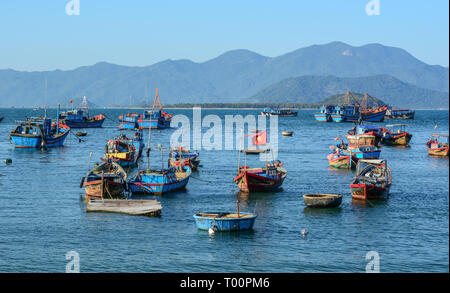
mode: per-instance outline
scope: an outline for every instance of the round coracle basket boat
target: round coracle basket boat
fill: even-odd
[[[341,204],[342,200],[342,195],[338,194],[306,194],[304,195],[303,196],[304,202],[308,207],[319,208],[328,208],[337,207]]]

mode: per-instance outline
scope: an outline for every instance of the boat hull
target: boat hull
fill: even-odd
[[[139,179],[137,176],[134,180],[128,182],[128,187],[130,191],[134,194],[141,194],[162,195],[171,192],[179,190],[184,189],[188,183],[191,172],[190,168],[187,168],[185,175],[178,176],[174,173],[168,174],[160,174],[156,175],[152,174],[147,175],[145,174],[141,175]]]
[[[100,198],[105,197],[120,198],[124,190],[124,184],[119,182],[104,180],[104,185],[102,185],[102,180],[94,180],[96,181],[84,182],[84,184],[86,197],[91,198]]]
[[[103,118],[103,119],[88,121],[81,121],[65,119],[65,124],[71,128],[101,128],[106,118]]]
[[[253,229],[254,223],[257,216],[252,214],[246,213],[240,213],[241,217],[237,218],[238,217],[232,218],[214,218],[195,215],[194,216],[197,228],[201,230],[207,230],[211,229],[216,232],[231,232],[236,231],[249,230]],[[219,212],[209,213],[207,214],[223,214]]]
[[[327,158],[331,167],[338,169],[346,169],[355,168],[356,164],[354,161],[355,160],[350,160],[351,156],[349,155],[332,156],[334,155],[332,154],[330,154]]]
[[[350,186],[352,197],[352,198],[360,200],[375,199],[382,199],[387,197],[389,193],[389,186],[383,187],[377,186],[373,184],[363,183],[358,183],[356,184],[351,184]]]
[[[431,148],[427,146],[427,150],[429,155],[433,156],[437,156],[444,157],[449,156],[449,147],[447,146],[448,147],[435,148]]]
[[[370,122],[383,122],[385,117],[386,111],[386,110],[375,113],[363,114],[361,117],[363,121]]]
[[[364,148],[360,148],[360,149],[352,151],[348,150],[341,150],[341,153],[344,155],[351,155],[353,159],[353,160],[366,159],[378,159],[380,156],[381,150],[375,149],[377,150],[365,150]]]
[[[63,133],[57,136],[47,138],[44,145],[41,136],[31,135],[11,134],[11,139],[13,143],[15,148],[40,148],[45,146],[48,147],[56,147],[63,146],[64,142],[66,138],[70,131],[64,131]]]
[[[383,144],[391,146],[396,145],[401,145],[405,146],[409,145],[409,143],[412,137],[412,135],[408,133],[403,133],[396,135],[392,135],[386,138],[383,138]]]
[[[314,116],[316,121],[321,122],[327,122],[331,121],[331,117],[330,114],[322,113],[315,113]]]
[[[247,193],[252,192],[259,192],[274,191],[280,188],[286,176],[286,173],[275,176],[268,177],[263,175],[262,173],[256,174],[244,171],[234,179],[237,183],[240,190]]]

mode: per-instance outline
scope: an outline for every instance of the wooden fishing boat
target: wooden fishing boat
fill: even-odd
[[[63,146],[64,142],[70,131],[70,128],[66,126],[62,126],[59,122],[59,118],[57,118],[57,123],[52,123],[51,119],[44,117],[38,117],[16,122],[18,125],[11,132],[9,138],[13,143],[15,148],[39,148]],[[58,115],[59,113],[59,105],[58,107]]]
[[[162,208],[161,203],[156,200],[146,200],[124,199],[101,199],[89,198],[86,203],[86,212],[109,212],[140,216],[160,216]]]
[[[293,135],[293,131],[283,131],[282,134],[284,136],[292,136]]]
[[[105,159],[110,160],[108,159],[115,160],[122,166],[125,167],[129,167],[136,166],[137,162],[141,155],[143,150],[144,146],[142,138],[142,133],[136,132],[134,137],[131,139],[126,136],[127,135],[122,134],[117,138],[112,139],[107,142],[105,146]]]
[[[430,140],[426,143],[426,147],[429,155],[442,157],[449,156],[449,137],[448,135],[438,134],[432,134],[432,136]],[[438,139],[443,138],[441,137],[447,138],[447,142],[443,142]]]
[[[87,132],[86,132],[78,131],[80,132],[76,132],[75,135],[78,136],[86,136],[87,134]]]
[[[347,132],[347,138],[348,140],[348,136],[352,136],[357,135],[362,136],[366,135],[367,136],[374,136],[375,138],[375,146],[378,146],[382,139],[382,132],[383,128],[382,127],[363,125],[357,125]]]
[[[388,108],[385,115],[385,119],[414,119],[415,113],[416,112],[410,109],[390,109]]]
[[[405,130],[406,125],[408,124],[396,124],[392,125],[387,125],[385,126],[390,128],[383,128],[382,131],[382,138],[381,143],[391,146],[397,145],[408,146],[412,136],[410,133]]]
[[[350,155],[354,161],[361,159],[378,159],[380,155],[381,151],[375,144],[376,138],[372,135],[367,135],[359,135],[347,136],[349,143],[345,144],[342,140],[336,147],[339,148],[342,155]]]
[[[332,121],[331,115],[335,110],[334,111],[334,106],[330,105],[325,106],[324,104],[320,109],[320,112],[316,113],[314,113],[314,118],[315,116],[316,121],[321,122],[328,122]]]
[[[357,167],[356,176],[350,185],[351,193],[353,198],[362,200],[371,199],[381,199],[387,197],[392,183],[392,177],[390,168],[387,166],[387,162],[384,158],[380,160],[359,160]]]
[[[342,200],[342,195],[338,194],[304,194],[303,197],[304,202],[308,207],[317,208],[330,208],[337,207],[341,204]]]
[[[188,166],[194,171],[198,169],[200,162],[199,157],[199,153],[197,152],[192,152],[189,150],[181,146],[178,146],[171,150],[169,154],[169,166],[173,167],[184,166]]]
[[[270,163],[266,163],[266,166],[261,168],[250,168],[247,166],[239,166],[238,173],[234,180],[238,185],[239,189],[244,192],[271,191],[277,190],[282,184],[287,175],[287,171],[281,166],[284,164],[279,161],[274,161]]]
[[[121,115],[119,117],[119,126],[118,124],[119,130],[135,130],[139,129],[138,121],[140,117],[140,114],[138,113],[127,113],[129,114]]]
[[[115,162],[108,160],[99,165],[97,165],[84,177],[82,179],[80,186],[85,188],[86,198],[118,198],[122,197],[123,191],[125,190],[126,186],[127,173],[125,171],[120,165]]]
[[[266,116],[275,116],[288,117],[292,117],[297,116],[298,112],[290,109],[286,109],[270,108],[264,108],[262,112],[261,110],[261,115]]]
[[[192,172],[190,167],[182,167],[180,168],[172,168],[156,170],[148,169],[138,172],[135,178],[134,178],[128,182],[128,189],[134,194],[143,194],[160,195],[185,188],[189,181],[190,176]]]
[[[162,107],[158,93],[158,89],[156,89],[156,93],[154,103],[152,109],[144,112],[137,121],[139,129],[156,129],[169,128],[172,115],[165,112]]]
[[[231,212],[206,212],[200,213],[195,214],[194,217],[198,229],[203,230],[211,230],[215,232],[226,232],[248,230],[253,229],[254,223],[257,216],[251,213],[239,213],[239,214]]]
[[[335,152],[332,153],[327,156],[328,161],[330,166],[337,169],[352,169],[356,168],[356,160],[351,157],[353,156],[348,155],[344,155],[340,153],[340,149],[336,149]]]
[[[81,109],[75,110],[71,110],[61,114],[60,116],[63,120],[66,125],[72,128],[100,128],[107,117],[103,114],[96,115],[92,117],[89,116],[89,114],[86,97],[84,97],[82,104]],[[86,117],[84,114],[84,109],[86,112]]]

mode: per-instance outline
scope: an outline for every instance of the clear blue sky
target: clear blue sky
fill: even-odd
[[[190,59],[197,62],[203,62],[232,49],[248,49],[266,56],[274,57],[302,47],[334,41],[342,41],[355,46],[371,43],[379,43],[405,49],[425,63],[449,66],[449,9],[448,0],[380,0],[380,16],[368,16],[364,9],[369,0],[291,0],[239,0],[179,0],[156,1],[150,0],[80,0],[80,16],[66,16],[65,5],[70,0],[0,0],[0,69],[11,68],[21,70],[39,70],[70,69],[103,61],[124,65],[142,66],[151,64],[167,59]]]

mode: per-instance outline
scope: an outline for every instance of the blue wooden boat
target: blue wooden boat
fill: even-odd
[[[156,89],[156,93],[154,103],[152,109],[145,111],[143,115],[142,114],[138,120],[138,127],[141,129],[158,129],[169,128],[172,116],[171,114],[164,112],[159,98],[158,89]]]
[[[351,155],[352,159],[356,161],[360,159],[378,159],[380,155],[381,151],[378,147],[375,146],[375,142],[376,140],[375,136],[371,135],[361,134],[363,135],[357,135],[347,136],[348,141],[349,141],[348,145],[343,143],[337,145],[342,155]]]
[[[193,170],[197,170],[200,162],[199,157],[199,153],[197,152],[192,152],[180,146],[181,147],[177,147],[170,151],[169,156],[169,162],[170,166],[174,167],[181,166],[188,166]]]
[[[138,121],[140,117],[140,114],[138,113],[130,113],[123,115],[119,116],[119,130],[135,130],[139,129]]]
[[[211,229],[215,232],[226,232],[248,230],[252,229],[254,225],[255,220],[257,216],[251,213],[239,213],[239,214],[228,212],[206,212],[204,213],[198,213],[194,215],[194,217],[197,227],[202,230],[207,230]]]
[[[164,112],[160,109],[158,110],[149,110],[145,111],[143,115],[138,119],[138,127],[141,129],[161,129],[170,127],[170,120],[166,119]]]
[[[59,119],[57,119],[57,123],[52,123],[51,119],[45,117],[43,118],[31,118],[24,121],[17,121],[18,125],[11,132],[9,137],[13,143],[15,148],[39,148],[63,146],[64,142],[70,131],[69,127],[61,125]],[[59,118],[59,106],[58,108],[58,116]]]
[[[328,122],[332,121],[331,115],[334,111],[334,106],[328,105],[327,106],[323,105],[320,109],[320,111],[319,113],[315,113],[314,116],[317,122]]]
[[[190,176],[192,172],[190,167],[184,167],[180,168],[172,168],[157,170],[149,169],[138,172],[138,174],[133,179],[128,182],[128,187],[130,191],[134,194],[143,194],[160,195],[185,188],[189,180]]]
[[[71,110],[61,114],[60,117],[66,125],[72,128],[98,128],[102,127],[102,125],[106,118],[104,114],[95,115],[94,117],[89,117],[89,113],[87,105],[86,97],[84,97],[81,108],[76,110]],[[84,114],[86,110],[86,116]]]

